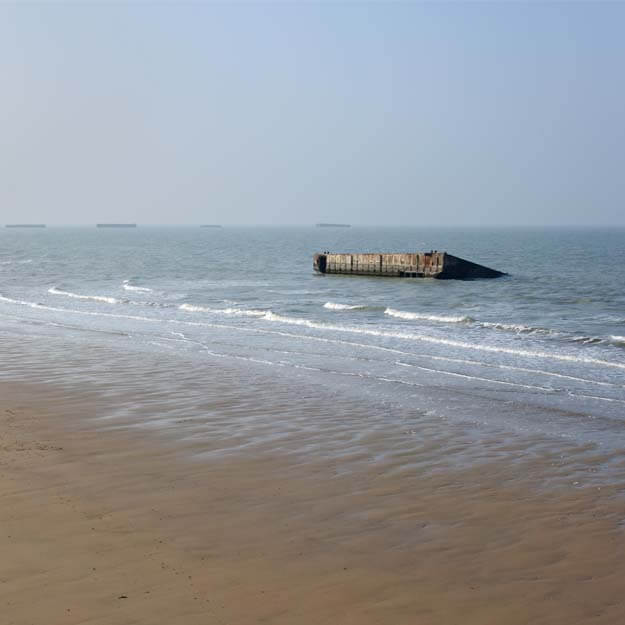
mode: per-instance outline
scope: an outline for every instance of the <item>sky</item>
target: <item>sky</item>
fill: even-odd
[[[84,224],[107,221],[161,224],[308,224],[324,221],[369,225],[530,226],[625,226],[625,4],[615,3],[336,3],[115,4],[0,4],[0,223]]]

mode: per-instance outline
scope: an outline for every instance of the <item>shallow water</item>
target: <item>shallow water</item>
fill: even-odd
[[[228,449],[306,431],[311,434],[301,448],[336,455],[366,452],[366,438],[380,428],[412,431],[412,440],[421,438],[420,428],[444,427],[439,456],[453,449],[447,433],[488,442],[493,455],[516,438],[556,450],[562,443],[589,446],[596,452],[611,454],[625,448],[625,230],[521,230],[245,228],[143,228],[128,230],[57,228],[34,231],[0,231],[0,326],[3,342],[3,376],[94,384],[118,400],[120,412],[135,411],[138,423],[164,428],[181,419],[205,415],[216,393],[228,394],[220,374],[232,383],[230,411],[216,429],[199,428],[193,435],[229,439]],[[314,275],[311,254],[324,249],[339,251],[400,251],[442,249],[511,274],[499,280],[462,282]],[[371,420],[350,419],[350,401],[371,407]],[[249,384],[256,391],[244,401],[236,389]],[[401,438],[401,453],[410,454],[410,437]],[[141,406],[130,406],[126,399],[141,392]],[[325,413],[321,416],[320,399],[325,398]]]

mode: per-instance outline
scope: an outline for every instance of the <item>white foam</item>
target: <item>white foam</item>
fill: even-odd
[[[308,335],[296,334],[289,332],[238,327],[240,331],[263,333],[333,344],[349,346],[423,359],[473,365],[481,367],[523,372],[527,373],[559,378],[602,386],[623,388],[625,385],[606,382],[544,370],[487,362],[478,360],[438,356],[427,353],[412,352],[376,345]],[[396,363],[406,367],[413,366],[406,363]],[[225,328],[228,326],[215,326]]]
[[[517,383],[483,377],[436,369],[397,361],[395,364],[408,367],[412,367],[424,371],[439,374],[447,375],[466,379],[510,386],[524,388],[532,390],[538,390],[546,392],[553,392],[554,389],[547,387]]]
[[[29,264],[33,262],[32,259],[25,259],[21,260],[10,260],[0,261],[0,265],[21,264]]]
[[[441,323],[453,323],[474,324],[480,327],[491,329],[530,334],[538,333],[545,334],[551,334],[555,332],[548,329],[523,325],[524,324],[513,324],[498,322],[483,322],[477,321],[470,316],[462,315],[457,316],[419,313],[407,311],[403,311],[387,308],[384,313],[389,316],[406,320],[431,321]]]
[[[214,312],[215,309],[187,304],[180,304],[179,309],[181,310],[189,312]]]
[[[107,303],[112,304],[116,304],[121,302],[115,298],[106,296],[94,295],[88,295],[78,294],[61,290],[56,288],[57,287],[53,287],[47,290],[49,294],[59,295],[64,296],[76,299],[98,301]]]
[[[235,316],[262,317],[266,314],[266,311],[254,310],[255,309],[248,310],[229,307],[224,309],[213,308],[187,304],[181,304],[178,309],[188,312],[200,312]]]
[[[522,372],[564,379],[601,386],[623,388],[625,385],[606,382],[550,371],[488,362],[477,360],[439,356],[428,353],[411,352],[383,346],[302,334],[297,334],[290,332],[238,326],[229,326],[220,324],[201,322],[186,322],[175,320],[169,322],[195,326],[234,330],[253,333],[266,334],[324,343],[348,346],[378,351],[416,358],[471,365],[482,367]],[[397,365],[409,367],[413,365],[396,361]]]
[[[522,325],[524,324],[512,324],[497,322],[479,322],[479,325],[485,328],[508,331],[519,333],[536,334],[553,334],[557,332],[544,328]]]
[[[128,291],[139,292],[153,292],[153,289],[146,287],[142,287],[131,285],[129,284],[129,280],[124,280],[123,285],[124,290]]]
[[[341,344],[415,357],[452,362],[472,364],[509,370],[515,370],[573,380],[604,386],[622,387],[622,385],[542,370],[495,363],[489,363],[467,359],[455,358],[410,352],[388,347],[292,333],[203,322],[196,322],[117,314],[52,307],[33,302],[13,299],[0,295],[0,301],[27,306],[31,308],[71,314],[135,320],[153,323],[164,323],[201,327],[208,327],[257,333],[275,334],[305,340],[310,340],[334,344]],[[329,324],[322,324],[305,319],[284,317],[269,311],[259,318],[264,320],[305,326],[309,328],[415,340],[429,343],[450,345],[468,349],[533,357],[571,362],[581,362],[601,366],[625,369],[625,364],[582,357],[512,349],[485,345],[477,345],[419,335],[354,328]]]
[[[111,318],[135,320],[151,322],[162,322],[161,319],[140,316],[128,315],[123,315],[101,312],[76,310],[44,305],[39,303],[21,300],[17,300],[0,295],[0,301],[21,305],[40,310],[48,310],[53,312],[57,312],[69,314],[74,314],[86,316],[93,316]]]
[[[618,345],[625,345],[625,336],[615,335],[611,335],[610,338],[611,342]]]
[[[423,359],[471,365],[482,367],[522,372],[564,379],[601,386],[623,388],[625,385],[607,382],[539,369],[536,369],[470,359],[457,358],[433,355],[428,353],[411,352],[383,346],[309,335],[275,330],[269,330],[249,327],[233,326],[212,323],[192,322],[183,322],[171,319],[171,323],[179,323],[194,326],[209,327],[255,333],[266,334],[324,343],[349,346]],[[395,363],[407,367],[414,366],[407,363]]]
[[[267,321],[304,326],[316,330],[352,333],[389,338],[397,338],[407,340],[418,341],[433,344],[492,353],[499,353],[530,358],[537,358],[590,364],[607,367],[625,369],[625,363],[620,363],[587,357],[530,350],[517,349],[491,345],[475,344],[449,339],[439,338],[426,335],[360,328],[315,322],[307,319],[283,316],[269,311],[263,315],[262,319]]]
[[[570,391],[569,396],[582,398],[585,399],[589,399],[614,403],[625,403],[625,400],[600,396],[581,394],[577,394]]]
[[[444,323],[465,323],[473,321],[470,317],[464,316],[451,316],[428,314],[396,310],[391,308],[387,308],[383,313],[389,316],[406,320],[415,320],[430,321]]]
[[[326,302],[323,307],[330,310],[353,310],[364,309],[368,307],[364,305],[350,305],[339,303],[330,302]]]
[[[576,343],[587,345],[599,344],[604,342],[603,338],[592,336],[574,336],[571,340]]]

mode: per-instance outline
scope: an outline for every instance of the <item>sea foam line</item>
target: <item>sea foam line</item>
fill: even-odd
[[[495,368],[505,370],[516,371],[559,378],[602,386],[621,388],[625,388],[625,385],[606,382],[539,369],[535,369],[497,363],[491,363],[478,360],[467,359],[439,356],[426,353],[410,352],[393,348],[376,345],[336,339],[272,330],[264,330],[245,327],[247,328],[236,328],[242,331],[264,333],[334,344],[350,346],[417,358],[462,364],[466,364],[489,368]],[[406,363],[399,363],[403,366],[413,366]],[[217,326],[226,328],[231,326]]]
[[[351,372],[327,369],[302,365],[288,361],[281,361],[277,362],[264,359],[257,359],[212,351],[205,343],[187,337],[181,333],[171,333],[180,337],[175,339],[166,339],[168,340],[179,341],[199,345],[211,355],[222,357],[230,357],[259,363],[283,366],[290,366],[295,368],[313,371],[324,372],[352,377],[357,377],[417,387],[423,387],[423,384],[399,379],[383,377],[361,372]],[[543,391],[549,393],[556,392],[556,389],[546,387],[516,383],[459,373],[407,364],[407,363],[396,362],[397,365],[413,367],[428,372],[459,377],[467,379],[533,390]],[[594,396],[584,396],[593,399],[602,399],[602,398]]]
[[[182,338],[174,339],[160,338],[166,340],[180,341],[199,345],[209,354],[216,357],[231,358],[275,366],[283,366],[288,365],[298,368],[336,374],[344,376],[357,377],[422,388],[424,384],[397,379],[378,376],[360,372],[349,372],[311,367],[283,361],[277,362],[231,354],[227,354],[213,351],[203,342],[188,338],[183,333],[171,332]],[[0,300],[47,310],[67,312],[84,315],[121,318],[157,322],[162,321],[193,326],[212,327],[229,329],[233,326],[196,322],[184,322],[176,320],[165,320],[133,316],[55,308],[31,302],[9,298],[0,295]],[[428,368],[397,361],[396,365],[414,367],[426,371],[499,384],[553,392],[559,390],[550,388],[504,381],[435,369]],[[326,342],[347,344],[415,356],[420,355],[409,352],[376,346],[303,335],[296,335],[289,333],[249,328],[235,328],[240,330],[289,336]],[[518,370],[517,366],[491,365],[477,361],[470,361],[425,355],[421,356],[435,359],[465,362]],[[570,396],[603,401],[625,403],[625,401],[617,399],[591,395],[577,394],[569,392]],[[571,378],[569,376],[536,370],[520,369],[526,371],[532,371],[560,377]],[[577,380],[613,386],[618,386],[579,378],[572,378]]]
[[[344,310],[365,310],[375,308],[374,306],[364,305],[351,305],[339,303],[331,302],[327,302],[322,306],[325,308],[331,310],[339,311]]]
[[[64,296],[76,299],[97,301],[104,302],[110,304],[116,304],[120,302],[116,298],[104,296],[94,295],[83,295],[65,291],[53,287],[48,289],[48,293],[56,295]]]
[[[153,289],[146,287],[135,286],[130,284],[129,285],[129,280],[125,280],[122,285],[124,289],[124,290],[128,291],[139,292],[153,292]]]
[[[561,335],[561,332],[544,328],[514,324],[509,324],[497,322],[480,322],[469,316],[458,316],[429,314],[398,310],[388,307],[383,310],[385,315],[406,320],[414,320],[458,324],[467,324],[485,328],[510,331],[517,333]],[[281,316],[271,311],[249,310],[234,308],[218,309],[187,304],[183,304],[179,308],[188,312],[202,312],[216,314],[256,317],[275,322]],[[383,309],[383,307],[363,304],[353,305],[331,302],[326,302],[323,307],[330,310],[339,311]],[[598,339],[580,341],[578,337],[571,339],[576,342],[591,343],[601,343],[610,342],[617,345],[625,343],[625,337],[612,336],[610,341],[606,339]],[[293,323],[299,325],[316,324],[304,319],[282,317],[283,323]],[[532,356],[561,359],[577,358],[575,357],[545,355],[539,356],[540,352],[532,352]],[[318,329],[338,329],[326,323],[314,326]],[[578,362],[608,362],[592,359],[579,359]],[[359,330],[343,328],[343,331],[359,332]],[[504,351],[504,348],[494,348],[490,351]],[[414,338],[414,336],[406,335],[401,335],[401,338]],[[521,355],[520,351],[510,351],[509,353]],[[471,344],[458,343],[457,346],[466,346]],[[399,333],[392,336],[400,337]],[[474,349],[481,349],[477,345]],[[428,340],[424,336],[423,340]]]
[[[492,353],[500,353],[523,357],[559,360],[559,361],[584,363],[613,368],[625,369],[625,363],[619,363],[592,358],[528,350],[515,349],[490,345],[474,344],[459,341],[409,333],[391,332],[384,330],[376,330],[331,324],[324,324],[306,319],[284,316],[268,311],[261,319],[269,321],[303,326],[318,330],[343,332],[390,338],[396,338],[429,343]]]
[[[0,261],[0,265],[22,264],[29,264],[33,262],[32,259],[25,259],[21,260],[8,260]]]
[[[537,333],[544,334],[560,334],[556,331],[539,327],[528,326],[521,324],[514,324],[499,322],[490,322],[477,320],[467,315],[446,315],[397,310],[390,307],[385,307],[384,314],[388,316],[405,320],[420,321],[428,321],[440,323],[465,324],[470,324],[485,328],[499,330],[531,334]],[[323,307],[336,310],[347,310],[373,308],[365,305],[358,305],[352,306],[327,302]]]
[[[171,339],[167,340],[186,342],[198,345],[211,355],[224,358],[230,358],[283,367],[288,366],[295,368],[350,377],[356,377],[405,385],[413,387],[423,387],[423,384],[396,379],[382,377],[360,372],[351,372],[338,370],[326,369],[299,364],[284,360],[277,362],[264,359],[258,359],[220,352],[214,352],[203,342],[187,338],[184,334],[178,333],[173,333],[181,336],[183,338]],[[231,326],[223,326],[228,328]]]
[[[223,309],[219,309],[188,304],[185,303],[179,306],[179,310],[187,312],[204,312],[208,313],[238,316],[261,317],[265,315],[267,311],[256,310],[252,309],[250,310],[234,308],[231,307]]]
[[[572,336],[568,333],[552,329],[515,323],[480,321],[468,316],[452,316],[438,315],[396,310],[387,307],[384,314],[397,318],[407,320],[430,321],[444,323],[463,323],[482,328],[512,332],[517,334],[546,335],[554,337],[562,337],[577,344],[589,345],[611,343],[616,345],[625,344],[625,337],[613,336],[608,339],[594,336]]]
[[[389,307],[384,312],[389,316],[406,320],[429,321],[444,323],[459,323],[470,324],[485,328],[499,330],[509,331],[518,333],[537,334],[559,334],[557,331],[539,327],[528,326],[521,324],[513,324],[509,323],[480,321],[465,315],[457,316],[449,315],[431,314],[397,310]]]
[[[445,323],[465,323],[474,321],[471,317],[465,316],[449,316],[419,313],[397,310],[387,307],[383,314],[390,316],[406,320],[424,320]]]
[[[423,384],[404,380],[379,376],[358,372],[349,372],[311,367],[283,361],[278,362],[213,351],[203,342],[187,338],[183,333],[171,332],[182,337],[178,339],[168,339],[160,336],[161,339],[187,342],[199,345],[211,356],[223,358],[230,358],[274,366],[282,366],[289,365],[298,368],[330,373],[345,376],[362,378],[415,387],[423,387]],[[47,306],[33,302],[17,300],[0,295],[0,301],[28,306],[32,308],[71,313],[82,315],[130,319],[153,322],[168,322],[194,326],[215,327],[233,330],[233,326],[196,322],[184,322],[172,319],[166,320],[144,317],[87,311],[80,311]],[[398,362],[394,364],[405,366],[414,366],[423,370],[466,378],[552,392],[556,390],[545,387],[532,386],[457,373],[443,370],[431,369],[405,363]],[[349,343],[331,339],[248,328],[234,328],[241,330],[285,335],[328,342]],[[612,402],[625,403],[623,400],[598,396],[569,393],[570,396]],[[363,344],[348,343],[354,345],[417,356],[417,354],[382,347]],[[442,357],[431,357],[441,360],[453,360]]]
[[[499,364],[482,363],[478,361],[455,359],[427,354],[422,355],[386,347],[345,341],[340,340],[259,329],[203,322],[197,322],[108,313],[91,311],[82,311],[48,306],[33,302],[17,300],[0,295],[0,301],[56,312],[112,318],[119,318],[157,323],[161,322],[200,327],[211,327],[223,329],[276,334],[331,343],[339,343],[411,356],[420,357],[515,370],[566,378],[606,386],[622,386],[614,384],[545,371]],[[515,355],[530,356],[574,362],[583,362],[616,368],[625,369],[625,364],[594,359],[521,350],[482,345],[476,345],[424,336],[373,330],[351,328],[326,324],[321,324],[305,319],[284,317],[268,311],[260,319],[306,326],[316,328],[395,338],[406,338],[436,344],[444,344],[489,352],[508,353]]]
[[[488,378],[444,370],[435,369],[407,363],[399,362],[394,363],[403,366],[412,367],[420,370],[437,374],[441,374],[473,380],[486,382],[535,390],[539,390],[551,393],[555,392],[556,389],[534,385],[530,385]]]
[[[167,308],[171,306],[171,304],[161,302],[145,301],[135,301],[127,299],[119,299],[107,296],[78,294],[61,290],[55,287],[49,288],[47,293],[69,297],[75,299],[103,302],[109,304],[121,304],[137,306],[147,306],[161,308]],[[127,290],[147,292],[154,292],[150,289],[141,287],[132,287]]]
[[[568,362],[581,362],[616,368],[625,369],[625,364],[584,357],[579,357],[562,354],[556,354],[484,345],[479,345],[446,339],[441,339],[420,335],[356,328],[316,322],[307,319],[282,316],[267,310],[261,315],[255,314],[260,320],[292,324],[316,329],[355,333],[376,336],[414,340],[437,344],[441,344],[482,351],[558,360]],[[381,350],[399,354],[443,360],[454,362],[521,371],[563,378],[605,386],[622,387],[615,384],[541,370],[507,365],[486,363],[479,361],[452,358],[429,355],[422,355],[386,347],[297,334],[220,325],[197,322],[187,322],[192,325],[215,327],[231,329],[235,328],[242,331],[271,333],[300,338],[351,345],[371,349]],[[253,311],[258,314],[263,311]]]
[[[483,321],[481,322],[477,322],[479,326],[491,329],[508,331],[526,334],[541,334],[556,335],[561,334],[557,331],[546,328],[531,326],[527,326],[523,324],[514,324],[498,322],[487,322]]]
[[[467,324],[485,328],[510,331],[518,333],[537,334],[562,335],[561,332],[544,328],[514,324],[509,324],[497,322],[480,322],[468,316],[452,316],[438,315],[396,310],[386,307],[383,313],[389,316],[406,320],[417,320],[457,324]],[[269,311],[236,308],[230,307],[223,309],[207,307],[189,304],[181,304],[178,309],[188,312],[203,312],[203,313],[262,318],[269,321],[275,321],[281,316]],[[331,302],[326,302],[323,307],[330,310],[338,311],[361,310],[380,310],[384,307],[363,304],[359,305],[353,305]],[[589,344],[602,343],[611,343],[617,345],[625,345],[625,337],[613,336],[608,339],[580,337],[570,339],[577,343]],[[282,319],[293,319],[283,323],[293,323],[299,325],[307,325],[310,320],[282,317]],[[531,352],[538,357],[552,357],[558,359],[576,359],[576,357],[556,356],[549,355],[539,356],[540,352]],[[326,323],[314,327],[318,329],[337,329]],[[576,361],[599,363],[604,361],[584,358]],[[414,339],[414,336],[408,335],[392,334],[397,337]],[[490,351],[504,351],[504,348],[494,348]],[[343,331],[360,332],[356,329],[344,329]],[[509,353],[521,355],[521,351],[510,351]],[[477,345],[474,349],[481,349]]]
[[[48,306],[43,304],[21,300],[17,300],[0,295],[0,301],[3,301],[28,307],[39,310],[48,310],[54,312],[68,313],[86,316],[93,316],[111,318],[126,319],[153,322],[161,322],[161,319],[140,316],[126,315],[122,315],[110,313],[91,311],[84,311]]]
[[[535,374],[602,386],[621,388],[625,388],[625,385],[606,382],[538,369],[535,369],[469,359],[455,358],[434,355],[427,353],[410,352],[393,348],[338,339],[281,331],[202,322],[178,322],[188,325],[202,327],[207,327],[223,329],[234,329],[238,331],[262,334],[266,334],[332,344],[356,347],[364,349],[380,351],[388,353],[416,358],[462,364],[467,364],[482,367],[514,371]],[[395,361],[400,366],[412,367],[416,365]]]

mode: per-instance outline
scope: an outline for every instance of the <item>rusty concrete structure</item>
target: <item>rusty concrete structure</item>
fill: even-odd
[[[344,253],[332,253],[328,252],[315,254],[313,258],[313,268],[320,273],[390,277],[452,279],[468,280],[482,278],[496,278],[507,274],[458,257],[445,252],[431,251],[429,252],[401,253],[362,253],[358,254]]]

